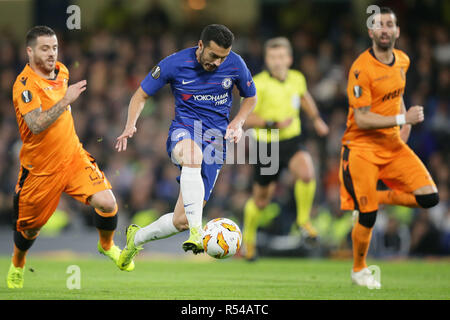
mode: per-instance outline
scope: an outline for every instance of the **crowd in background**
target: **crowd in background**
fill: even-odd
[[[71,106],[77,133],[85,148],[94,156],[111,183],[120,208],[120,215],[129,219],[142,211],[151,212],[156,216],[172,211],[179,192],[179,186],[176,180],[180,170],[168,159],[165,146],[169,127],[174,114],[174,101],[168,85],[148,101],[137,125],[137,134],[130,140],[127,151],[119,153],[114,150],[115,138],[124,130],[129,100],[142,80],[158,61],[177,50],[196,45],[200,30],[171,30],[167,13],[158,8],[132,21],[139,25],[134,32],[123,33],[107,25],[108,12],[103,13],[104,27],[88,32],[79,32],[76,36],[59,33],[59,58],[70,70],[70,84],[86,78],[89,87]],[[419,21],[411,28],[403,27],[397,47],[407,53],[411,60],[405,92],[405,106],[421,105],[425,107],[425,122],[412,128],[408,143],[424,162],[435,180],[441,200],[439,205],[429,210],[394,207],[380,207],[371,252],[377,257],[388,257],[450,254],[449,158],[450,118],[450,52],[449,29],[437,23]],[[304,24],[301,28],[277,30],[264,21],[251,30],[235,32],[236,39],[233,50],[242,56],[253,74],[263,71],[263,43],[269,36],[286,35],[292,41],[294,52],[294,68],[300,70],[306,77],[309,90],[317,102],[322,116],[331,129],[327,138],[318,138],[305,114],[301,114],[306,145],[314,160],[318,182],[312,217],[324,243],[334,250],[349,248],[350,244],[348,235],[351,227],[350,214],[339,211],[339,184],[338,177],[340,150],[340,140],[345,129],[348,107],[346,95],[347,74],[353,60],[370,45],[367,36],[344,15],[336,18],[332,26],[325,30],[313,24]],[[27,61],[24,44],[15,40],[5,30],[0,33],[0,182],[0,224],[9,224],[13,205],[13,194],[19,170],[18,154],[21,144],[11,97],[12,85]],[[251,195],[252,165],[224,165],[204,213],[205,219],[216,217],[233,217],[241,222],[244,203]],[[276,201],[282,209],[282,215],[270,231],[279,234],[288,234],[295,219],[295,206],[293,194],[294,178],[286,172],[281,175],[276,194]],[[70,221],[80,221],[84,225],[92,225],[92,209],[63,195],[60,207],[69,213]],[[237,98],[232,109],[234,115],[239,105]]]

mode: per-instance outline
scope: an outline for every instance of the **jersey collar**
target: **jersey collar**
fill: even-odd
[[[50,79],[44,78],[39,75],[33,70],[29,64],[28,62],[25,67],[27,73],[31,73],[35,76],[44,80],[49,81],[54,81],[57,79],[60,69],[59,63],[57,62],[56,61],[55,68],[55,77],[53,78],[48,78]]]
[[[392,62],[390,64],[386,64],[377,59],[374,52],[372,46],[370,49],[369,47],[369,52],[375,60],[382,64],[386,66],[392,67],[395,64],[396,60],[396,56],[394,51],[392,52],[393,56],[394,57]]]

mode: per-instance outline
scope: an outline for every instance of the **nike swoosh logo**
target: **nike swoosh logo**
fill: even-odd
[[[185,208],[195,203],[190,203],[186,205],[184,205]]]
[[[195,81],[195,80],[188,81],[182,80],[182,83],[183,85],[191,83]]]

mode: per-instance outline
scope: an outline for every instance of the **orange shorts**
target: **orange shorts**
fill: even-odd
[[[66,168],[51,175],[41,176],[31,174],[26,168],[22,167],[19,176],[14,198],[14,224],[17,231],[21,231],[31,229],[39,229],[46,223],[56,209],[59,203],[60,197],[63,192],[71,196],[82,203],[88,204],[88,199],[91,195],[104,190],[111,189],[111,186],[104,174],[99,168],[93,157],[86,151],[82,148],[81,152],[75,154],[71,162]]]
[[[392,157],[380,157],[374,151],[355,149],[350,149],[345,146],[342,148],[339,174],[340,184],[340,190],[341,210],[357,210],[361,212],[370,212],[378,210],[377,187],[378,180],[381,180],[391,189],[410,193],[422,187],[435,184],[426,168],[422,162],[418,157],[406,144],[402,144],[400,148],[394,152]]]

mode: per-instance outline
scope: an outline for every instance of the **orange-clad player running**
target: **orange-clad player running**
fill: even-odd
[[[10,268],[7,277],[8,288],[22,288],[24,281],[23,277],[26,254],[42,228],[57,208],[60,197],[63,192],[82,202],[95,208],[94,223],[99,232],[98,251],[116,262],[120,254],[120,249],[114,245],[113,237],[117,224],[117,205],[110,184],[90,154],[84,150],[75,131],[70,105],[86,88],[86,81],[81,81],[68,87],[69,72],[63,64],[57,61],[58,45],[57,37],[52,29],[44,26],[36,26],[29,31],[26,38],[26,46],[29,62],[17,78],[13,87],[13,101],[21,138],[23,143],[20,153],[20,170],[14,196],[14,216],[13,220],[14,236],[14,251]]]
[[[353,210],[359,215],[352,231],[353,253],[353,268],[351,272],[352,281],[356,284],[380,289],[381,284],[372,274],[366,263],[366,258],[377,213],[379,203],[428,208],[434,206],[440,201],[436,186],[424,165],[406,143],[412,125],[423,122],[424,115],[422,106],[411,106],[407,112],[403,100],[406,76],[409,65],[409,58],[404,52],[394,49],[394,44],[400,33],[395,14],[391,9],[383,7],[375,17],[375,26],[368,31],[373,46],[361,54],[353,64],[350,70],[347,91],[349,103],[349,110],[346,130],[342,139],[342,147],[340,177],[341,187],[341,210]],[[387,191],[377,191],[377,180],[381,180],[391,189]]]

